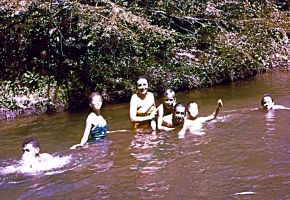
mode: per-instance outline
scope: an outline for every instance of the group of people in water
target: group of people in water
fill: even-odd
[[[162,130],[163,131],[170,131],[178,128],[178,138],[184,138],[186,133],[190,133],[200,135],[200,129],[202,129],[204,123],[213,120],[218,116],[219,112],[223,106],[223,102],[220,98],[217,102],[217,106],[213,113],[207,116],[199,117],[198,105],[197,102],[191,101],[186,105],[180,102],[177,102],[175,92],[171,89],[167,89],[164,93],[162,103],[157,107],[156,107],[154,95],[148,91],[148,81],[144,78],[138,78],[136,86],[137,92],[132,95],[130,102],[130,120],[134,129],[151,129],[154,131]],[[89,140],[94,141],[99,141],[105,139],[110,131],[107,130],[107,122],[101,114],[101,110],[103,99],[99,92],[93,92],[89,97],[89,104],[91,108],[91,111],[87,118],[84,132],[80,142],[69,148],[74,149],[85,146]],[[47,154],[40,154],[40,149],[38,141],[34,138],[26,138],[22,143],[23,152],[22,159],[27,166],[33,168],[33,165],[36,166],[43,161],[50,159],[51,155]],[[264,94],[261,99],[261,106],[259,109],[267,110],[284,109],[290,110],[290,108],[280,105],[275,105],[273,98],[270,94]]]

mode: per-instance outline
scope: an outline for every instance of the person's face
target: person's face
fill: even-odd
[[[274,104],[274,102],[273,102],[271,97],[267,96],[265,97],[264,97],[262,106],[264,107],[262,108],[269,110],[273,108]]]
[[[35,147],[31,144],[29,144],[31,143],[27,144],[23,147],[22,152],[23,150],[22,159],[27,160],[33,158],[34,158],[38,155],[40,150],[39,147]]]
[[[197,103],[191,103],[188,108],[188,112],[191,117],[193,118],[197,117],[199,113],[198,108],[198,107]]]
[[[186,108],[182,106],[179,106],[175,108],[174,114],[176,122],[182,122],[184,119],[186,112]]]
[[[143,79],[139,79],[137,82],[137,89],[140,94],[146,94],[148,90],[148,84],[147,80],[142,78]]]
[[[102,100],[101,96],[97,95],[93,96],[91,104],[92,107],[96,109],[100,109],[102,105]]]
[[[167,96],[163,98],[164,105],[168,108],[172,109],[174,106],[176,102],[176,98],[172,96]]]

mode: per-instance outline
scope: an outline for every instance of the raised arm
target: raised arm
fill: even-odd
[[[206,117],[201,117],[198,119],[202,122],[201,123],[210,121],[215,119],[217,116],[219,112],[223,106],[223,103],[221,99],[219,99],[217,103],[218,103],[218,105],[214,112],[210,115]]]

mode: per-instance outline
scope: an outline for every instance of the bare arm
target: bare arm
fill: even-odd
[[[187,130],[188,128],[188,124],[186,120],[185,120],[182,128],[178,133],[178,138],[184,138]]]
[[[157,111],[158,116],[157,119],[157,129],[160,130],[161,130],[163,118],[164,113],[164,109],[163,104],[162,104],[158,106]]]
[[[161,126],[159,126],[158,130],[159,128],[159,130],[170,131],[175,129],[173,126],[172,122],[173,114],[168,114],[170,115],[163,116],[161,119]]]
[[[290,108],[280,105],[274,105],[274,109],[281,109],[290,110]]]
[[[201,122],[202,123],[210,121],[215,119],[217,116],[219,112],[223,106],[223,103],[221,99],[218,100],[218,105],[214,112],[210,115],[206,117],[200,117],[199,119]]]
[[[80,143],[72,146],[71,145],[70,149],[75,149],[75,148],[84,146],[85,144],[88,140],[89,136],[92,123],[90,121],[89,116],[86,121],[86,124],[84,132]]]

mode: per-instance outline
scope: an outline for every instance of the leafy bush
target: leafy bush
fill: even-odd
[[[170,87],[177,91],[185,91],[200,87],[229,82],[250,77],[276,66],[279,61],[288,62],[288,58],[284,49],[285,45],[283,29],[289,29],[288,18],[280,19],[276,9],[277,5],[270,1],[259,2],[255,1],[186,1],[182,0],[162,1],[128,1],[124,0],[112,1],[98,0],[60,1],[9,1],[5,0],[0,3],[0,58],[2,87],[10,95],[2,97],[6,100],[0,106],[16,109],[18,104],[13,100],[13,95],[19,95],[23,89],[28,94],[36,94],[45,99],[40,101],[39,107],[52,108],[60,104],[65,108],[74,109],[80,108],[86,105],[86,96],[95,89],[102,92],[107,102],[116,102],[127,101],[134,91],[136,78],[140,76],[147,76],[152,89],[157,95],[162,94],[165,89]],[[280,26],[273,22],[274,17],[279,17]],[[278,52],[280,56],[272,57]],[[15,82],[19,87],[13,86]]]

